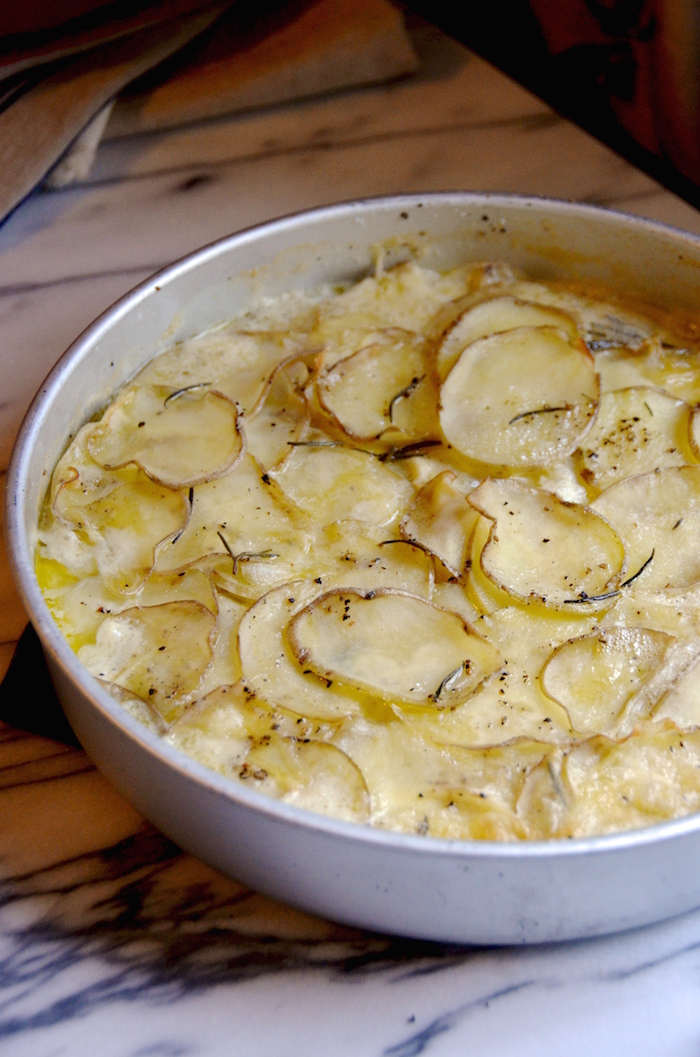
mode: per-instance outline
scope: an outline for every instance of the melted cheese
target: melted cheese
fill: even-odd
[[[36,572],[51,611],[86,667],[132,712],[174,745],[232,780],[306,808],[379,827],[450,838],[513,840],[582,836],[635,827],[700,810],[700,419],[694,405],[700,391],[700,348],[687,345],[688,328],[590,293],[524,280],[502,264],[469,265],[441,275],[408,262],[341,291],[268,301],[154,359],[72,443],[55,469],[41,520]]]

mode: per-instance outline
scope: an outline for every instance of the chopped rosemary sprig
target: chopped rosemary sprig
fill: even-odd
[[[508,424],[512,424],[520,420],[525,418],[547,413],[552,413],[572,410],[572,405],[568,404],[557,406],[546,406],[541,408],[535,409],[520,413],[512,418]]]
[[[307,441],[287,441],[287,444],[294,447],[301,446],[316,448],[327,447],[346,447],[348,446],[339,441],[325,440],[309,440]]]
[[[240,562],[255,560],[271,560],[279,557],[278,554],[268,550],[261,552],[242,552],[235,554],[221,531],[217,530],[217,534],[223,544],[233,563],[233,575],[237,575]]]
[[[466,662],[462,662],[458,667],[451,672],[443,679],[435,692],[432,696],[433,701],[437,703],[443,691],[448,690],[451,682],[452,682],[464,671]]]
[[[655,554],[655,547],[648,558],[639,569],[636,573],[621,584],[621,588],[626,587],[638,578],[650,564]]]
[[[212,383],[208,382],[204,382],[200,383],[197,383],[175,390],[166,397],[164,401],[164,407],[167,407],[170,402],[178,398],[184,394],[193,391],[208,387]]]
[[[440,440],[434,439],[425,439],[427,440],[412,443],[399,448],[392,448],[378,456],[380,462],[385,462],[396,461],[406,459],[423,454],[426,449],[440,445]]]
[[[564,604],[580,604],[591,603],[608,599],[619,595],[621,589],[617,589],[598,595],[590,596],[583,590],[578,598],[563,600]]]
[[[427,553],[430,553],[429,549],[421,543],[411,540],[400,538],[396,538],[379,542],[378,545],[380,547],[391,544],[405,544],[414,547]]]
[[[236,556],[232,550],[228,542],[220,530],[217,530],[217,534],[235,565],[236,560]]]
[[[392,398],[388,406],[388,418],[393,424],[393,413],[395,404],[402,399],[412,394],[420,383],[424,380],[425,376],[426,375],[414,377],[409,384]]]
[[[592,596],[587,595],[585,591],[582,591],[579,597],[574,599],[565,599],[563,604],[580,604],[591,603],[608,599],[619,595],[622,589],[628,586],[638,578],[650,564],[655,554],[655,549],[653,549],[650,555],[636,573],[623,582],[618,589],[598,595]]]

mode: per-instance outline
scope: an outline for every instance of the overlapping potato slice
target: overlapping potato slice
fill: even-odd
[[[420,598],[401,591],[337,589],[314,599],[290,621],[289,640],[299,664],[322,678],[377,695],[389,702],[402,702],[441,708],[463,700],[489,675],[498,668],[501,659],[497,649],[483,639],[456,614],[439,608]]]
[[[285,497],[273,480],[262,470],[251,456],[245,455],[228,475],[193,487],[190,518],[183,532],[159,549],[156,566],[159,573],[183,568],[210,555],[230,556],[232,562],[262,555],[271,560],[283,554],[303,554],[311,539],[305,518]]]
[[[78,655],[89,671],[98,678],[112,681],[151,704],[167,721],[171,721],[183,707],[183,700],[195,691],[212,657],[211,641],[216,625],[216,616],[196,601],[174,601],[147,607],[135,607],[107,617],[99,627],[94,645],[82,646]]]
[[[651,629],[621,627],[606,630],[571,640],[558,647],[544,666],[540,678],[545,693],[565,707],[570,717],[574,730],[583,735],[608,733],[615,730],[628,701],[650,677],[661,663],[673,639],[665,633]]]
[[[591,509],[609,521],[623,541],[628,560],[628,570],[634,574],[643,569],[634,584],[635,590],[649,591],[688,587],[700,580],[700,551],[698,544],[700,529],[700,466],[683,466],[631,477],[612,486],[591,504]]]
[[[446,300],[453,300],[465,294],[469,290],[473,266],[462,267],[443,273],[420,267],[414,261],[407,261],[362,280],[344,292],[325,302],[320,307],[321,320],[325,322],[330,319],[341,320],[344,316],[350,324],[361,318],[379,329],[390,327],[399,327],[418,332],[422,330]]]
[[[509,664],[490,678],[462,703],[437,711],[410,712],[399,708],[395,709],[410,725],[412,729],[443,744],[477,747],[494,746],[512,742],[516,738],[534,739],[542,743],[568,744],[573,734],[566,713],[558,704],[547,700],[526,671],[513,664]]]
[[[348,821],[366,822],[369,816],[370,798],[364,778],[359,768],[343,751],[334,745],[312,739],[274,736],[253,746],[239,772],[239,779],[246,781],[253,787],[291,804]]]
[[[272,710],[250,699],[239,682],[232,685],[224,684],[204,695],[171,724],[165,736],[165,740],[200,763],[228,777],[235,778],[248,753],[253,739],[272,735],[276,715]]]
[[[565,751],[560,750],[545,759],[527,775],[516,810],[531,839],[579,838],[636,828],[692,813],[700,808],[700,737],[697,732],[680,732],[667,722],[650,724],[620,742],[601,735],[593,737]]]
[[[569,799],[561,772],[565,750],[560,748],[552,752],[531,769],[524,780],[515,808],[516,814],[524,829],[528,839],[542,840],[568,836],[567,826],[569,809]]]
[[[689,433],[691,447],[695,458],[700,458],[700,406],[695,406],[692,411],[690,422]]]
[[[605,350],[623,348],[634,349],[639,347],[660,329],[647,317],[621,304],[573,290],[563,285],[539,283],[523,280],[514,282],[511,289],[512,295],[518,298],[527,299],[562,310],[572,316],[577,323],[580,334],[592,352],[598,353]]]
[[[406,591],[427,599],[435,589],[432,558],[424,550],[398,538],[390,540],[378,538],[376,533],[363,533],[364,524],[356,522],[341,523],[330,526],[319,542],[320,555],[316,557],[316,582],[326,590],[336,587],[346,587],[374,590],[388,588]]]
[[[682,732],[671,725],[657,724],[637,731],[620,743],[599,735],[572,749],[564,761],[562,774],[568,796],[567,835],[579,837],[625,830],[700,811],[700,731]]]
[[[370,440],[380,437],[391,425],[407,437],[427,436],[435,432],[437,396],[425,350],[424,340],[418,335],[403,331],[390,332],[385,341],[364,346],[350,356],[321,371],[316,381],[316,393],[319,404],[345,433],[358,440]]]
[[[573,451],[580,441],[595,412],[598,396],[598,379],[593,359],[580,341],[571,341],[561,330],[550,327],[519,327],[475,341],[466,347],[443,383],[441,391],[440,423],[447,439],[462,454],[481,463],[506,467],[525,467],[550,464]]]
[[[397,720],[382,724],[359,721],[344,728],[335,741],[360,768],[370,793],[373,824],[384,828],[448,838],[504,840],[522,839],[528,834],[515,813],[514,808],[528,772],[553,751],[553,747],[524,739],[508,745],[473,749],[438,744],[414,731],[407,722]]]
[[[463,704],[437,712],[414,713],[409,716],[412,727],[442,743],[482,746],[501,744],[523,737],[541,742],[565,744],[573,738],[570,720],[564,708],[544,695],[536,675],[551,650],[573,635],[594,626],[595,616],[572,615],[545,610],[535,612],[511,605],[477,619],[475,626],[482,635],[500,651],[503,665],[478,688],[475,694]]]
[[[241,683],[222,686],[202,699],[171,726],[166,738],[173,745],[212,769],[244,783],[250,788],[312,810],[359,822],[368,820],[369,798],[363,778],[356,765],[338,748],[320,739],[330,737],[334,728],[312,723],[284,710],[270,708],[251,697]]]
[[[266,742],[276,735],[285,739],[295,738],[305,742],[312,738],[329,741],[339,728],[339,723],[320,723],[316,720],[310,720],[281,708],[274,708],[256,698],[240,680],[233,684],[222,684],[212,691],[202,695],[186,709],[180,717],[170,725],[166,740],[178,748],[214,769],[237,777],[239,768],[253,745]]]
[[[288,453],[290,443],[301,439],[307,427],[309,419],[309,409],[302,390],[308,379],[308,370],[303,362],[294,360],[280,365],[271,376],[269,389],[259,407],[245,420],[244,429],[247,450],[265,470],[279,463]]]
[[[616,531],[591,508],[565,503],[552,494],[529,486],[515,478],[496,480],[487,478],[468,498],[473,507],[494,523],[480,557],[480,566],[487,578],[508,594],[524,602],[534,602],[559,609],[577,605],[591,606],[606,603],[610,592],[617,590],[625,556],[623,545]]]
[[[596,355],[596,363],[600,373],[602,389],[606,391],[637,386],[647,385],[662,389],[671,395],[692,404],[700,400],[700,350],[696,348],[671,347],[658,336],[645,341],[638,349],[611,349]]]
[[[126,594],[109,588],[100,576],[96,575],[74,580],[56,587],[48,597],[54,617],[76,651],[83,645],[94,642],[98,627],[109,614],[121,612],[137,603],[141,606],[156,606],[168,601],[183,600],[195,600],[216,614],[218,606],[210,578],[198,569],[190,569],[185,574],[160,577],[152,573],[135,594]]]
[[[139,468],[130,466],[116,471],[103,471],[100,483],[85,479],[77,470],[74,478],[63,483],[56,495],[53,508],[57,518],[88,542],[98,570],[110,590],[135,591],[153,568],[155,547],[161,542],[182,530],[187,520],[188,503],[182,494],[152,480]],[[54,538],[47,532],[42,537],[48,554],[71,568],[72,541],[64,539],[59,529],[58,538]]]
[[[478,302],[469,306],[447,331],[437,351],[436,365],[440,379],[444,381],[466,346],[479,339],[523,326],[534,327],[548,326],[562,329],[572,341],[579,337],[576,325],[571,316],[558,309],[530,301],[525,301],[509,296],[503,295]]]
[[[472,624],[481,617],[481,613],[473,604],[469,598],[466,586],[451,577],[449,581],[433,582],[430,587],[429,600],[439,607],[458,614],[467,623]],[[413,593],[420,593],[411,588],[408,589]]]
[[[597,415],[576,458],[582,477],[592,487],[600,492],[624,478],[667,467],[685,465],[692,457],[688,445],[688,424],[690,409],[686,403],[652,387],[633,387],[602,394]]]
[[[322,591],[322,587],[313,582],[296,581],[282,586],[267,593],[246,612],[239,625],[238,642],[243,682],[248,690],[272,706],[284,708],[309,718],[331,720],[358,713],[359,707],[357,696],[326,679],[319,678],[307,667],[300,666],[288,643],[287,630],[294,616]]]
[[[523,737],[541,742],[565,744],[573,737],[570,720],[564,708],[543,693],[536,675],[552,649],[571,637],[594,626],[594,615],[574,615],[544,610],[534,611],[511,605],[499,609],[490,615],[477,618],[475,625],[478,631],[501,652],[502,666],[477,689],[476,693],[463,704],[438,711],[412,712],[408,717],[413,728],[441,743],[481,746],[501,744]]]
[[[221,475],[230,469],[243,450],[236,406],[221,393],[196,387],[178,390],[168,386],[128,386],[88,437],[87,447],[92,459],[106,469],[115,469],[133,462],[155,480],[172,487],[187,487]]]
[[[301,351],[304,336],[282,330],[251,332],[227,326],[206,333],[174,347],[152,360],[136,377],[135,382],[140,386],[168,386],[175,390],[204,384],[219,391],[237,404],[247,413],[254,408],[267,390],[271,374],[278,365]]]
[[[221,686],[232,685],[240,679],[241,669],[238,651],[238,632],[241,620],[247,608],[246,604],[231,598],[218,591],[216,596],[217,610],[217,622],[216,633],[212,640],[212,659],[198,689],[198,694],[203,697]]]
[[[340,519],[372,522],[377,525],[390,525],[404,512],[413,494],[410,484],[378,459],[365,452],[340,446],[325,446],[321,441],[322,447],[315,444],[295,446],[284,462],[270,472],[270,476],[293,502],[310,516],[316,525],[328,525]]]
[[[430,480],[418,492],[400,524],[400,531],[403,537],[418,544],[437,556],[449,571],[455,576],[461,576],[464,571],[469,547],[478,516],[474,508],[467,502],[464,494],[455,484],[457,477],[453,471],[445,470]]]
[[[349,586],[369,589],[388,588],[404,589],[427,599],[435,589],[432,562],[429,553],[401,539],[385,540],[383,530],[378,533],[366,533],[362,531],[366,526],[359,522],[338,522],[318,535],[308,553],[286,558],[281,557],[267,558],[263,555],[241,556],[235,575],[231,563],[218,563],[212,574],[217,586],[237,598],[256,600],[268,591],[299,576],[307,576],[326,590],[336,586]]]
[[[677,727],[684,729],[700,728],[700,646],[688,659],[688,662],[678,675],[670,689],[666,690],[654,712],[654,717],[661,720],[668,719]]]

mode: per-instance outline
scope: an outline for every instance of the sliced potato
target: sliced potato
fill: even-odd
[[[600,400],[597,416],[576,458],[582,476],[586,482],[599,492],[624,478],[658,469],[687,464],[692,458],[688,445],[688,424],[690,409],[686,403],[652,387],[633,387],[603,394]]]
[[[319,403],[345,433],[359,440],[370,440],[378,437],[392,425],[408,436],[420,436],[435,431],[437,396],[430,373],[422,338],[411,332],[390,332],[390,340],[365,346],[355,353],[321,372],[316,382]]]
[[[157,571],[162,572],[184,569],[194,562],[212,555],[229,556],[232,562],[241,556],[262,555],[294,555],[309,548],[312,537],[302,513],[289,502],[270,475],[266,474],[251,456],[245,456],[228,475],[193,487],[191,515],[184,531],[160,548],[157,557]]]
[[[597,354],[608,349],[621,348],[635,349],[657,332],[658,328],[651,320],[625,306],[556,285],[551,286],[526,280],[513,283],[512,296],[531,300],[567,312],[575,319],[582,337],[588,347]]]
[[[472,630],[460,617],[405,592],[387,590],[363,592],[339,589],[323,594],[294,616],[289,628],[289,639],[299,664],[321,677],[376,694],[387,700],[442,707],[464,699],[501,664],[498,651]]]
[[[539,742],[566,745],[573,735],[565,709],[544,697],[536,682],[515,664],[509,663],[493,675],[466,700],[459,704],[449,705],[445,709],[416,712],[398,708],[397,713],[408,722],[413,730],[441,744],[471,747],[487,747],[505,744],[519,738],[533,739]]]
[[[104,619],[112,613],[118,613],[137,604],[141,606],[156,606],[168,601],[185,600],[197,601],[216,615],[218,606],[210,578],[198,569],[192,569],[181,575],[160,577],[152,573],[135,593],[127,595],[120,591],[109,589],[100,576],[95,575],[59,584],[47,596],[54,617],[76,650],[86,643],[94,642],[97,629]]]
[[[231,685],[223,684],[200,699],[170,725],[164,740],[210,769],[231,778],[236,777],[250,750],[253,732],[259,726],[271,731],[274,721],[272,711],[249,700],[240,683]]]
[[[637,828],[700,811],[700,731],[682,732],[670,725],[658,724],[637,732],[620,743],[599,735],[572,749],[566,757],[562,771],[570,801],[566,836],[580,837]]]
[[[110,590],[133,592],[140,586],[153,567],[155,547],[184,529],[189,511],[187,501],[183,495],[151,480],[144,472],[136,467],[126,467],[120,470],[103,472],[101,483],[94,487],[76,473],[74,479],[65,481],[56,494],[54,510],[58,518],[91,546],[97,568]],[[72,550],[70,543],[59,533],[58,539],[52,539],[48,533],[42,536],[49,555],[63,561],[70,570]]]
[[[406,261],[359,282],[343,293],[323,303],[320,307],[320,316],[323,321],[330,319],[339,320],[346,316],[351,320],[359,314],[367,321],[371,320],[376,328],[400,327],[419,332],[446,301],[462,296],[469,288],[471,268],[454,270],[445,274],[420,267],[414,261]]]
[[[503,665],[463,704],[438,711],[413,712],[410,717],[412,727],[442,743],[482,746],[502,744],[523,736],[541,742],[564,744],[573,737],[570,720],[564,708],[543,694],[536,675],[553,648],[575,635],[594,626],[596,617],[578,613],[574,615],[545,609],[535,610],[510,604],[476,620],[475,626],[480,634],[500,650]]]
[[[408,482],[373,456],[350,448],[308,445],[294,447],[285,461],[270,472],[270,476],[293,502],[310,516],[317,525],[328,525],[340,519],[365,521],[388,526],[404,512],[414,492]]]
[[[545,757],[529,772],[525,779],[516,804],[516,815],[525,829],[528,839],[545,840],[568,835],[566,829],[569,818],[569,795],[561,775],[561,771],[565,750],[560,749]]]
[[[285,330],[249,332],[230,325],[215,329],[174,347],[152,360],[136,377],[135,382],[138,386],[165,385],[174,390],[205,384],[217,390],[239,405],[246,414],[253,410],[267,391],[271,374],[278,365],[301,351],[303,338]]]
[[[462,454],[481,463],[505,467],[523,467],[552,464],[575,449],[592,420],[598,401],[598,379],[593,359],[580,341],[572,342],[561,330],[551,327],[520,327],[473,342],[466,347],[443,383],[441,391],[440,423],[446,438]]]
[[[240,622],[247,608],[245,604],[229,597],[222,593],[217,593],[217,624],[216,633],[212,640],[212,660],[198,689],[199,696],[204,696],[220,686],[233,685],[241,678],[241,667],[238,652],[238,633]]]
[[[294,616],[321,592],[322,588],[313,582],[292,582],[269,592],[247,611],[239,625],[238,642],[243,681],[248,690],[272,706],[285,708],[308,718],[332,720],[359,712],[359,705],[356,695],[317,676],[307,667],[302,668],[288,645],[287,630]]]
[[[200,700],[169,728],[166,740],[201,763],[256,790],[314,810],[358,821],[366,821],[369,798],[362,777],[357,768],[342,751],[319,739],[331,737],[334,728],[312,723],[284,710],[270,708],[250,695],[240,682],[232,685],[223,685]]]
[[[601,377],[601,386],[605,391],[637,386],[653,386],[664,390],[670,395],[692,404],[700,400],[700,348],[671,348],[657,336],[646,341],[637,349],[611,349],[596,355],[596,361]]]
[[[233,684],[224,684],[198,698],[169,728],[167,739],[173,745],[192,755],[202,763],[222,773],[232,774],[232,768],[238,769],[254,745],[270,741],[276,734],[285,739],[296,738],[305,741],[313,737],[327,740],[337,732],[338,725],[305,719],[285,709],[273,708],[258,699],[244,685],[241,680]]]
[[[92,459],[106,469],[115,469],[133,462],[155,480],[171,487],[187,487],[224,474],[231,468],[242,452],[242,443],[235,404],[221,393],[194,388],[175,390],[168,386],[131,386],[123,392],[88,438],[87,447]]]
[[[290,444],[302,438],[308,425],[309,411],[302,389],[308,380],[308,370],[302,361],[295,360],[280,365],[271,376],[269,389],[260,405],[251,415],[246,417],[244,428],[247,452],[266,470],[274,466],[288,454]]]
[[[678,666],[679,670],[677,676],[661,698],[654,712],[654,717],[660,720],[669,719],[677,728],[690,729],[700,728],[700,647],[693,652],[689,651],[684,659],[687,663]]]
[[[251,748],[245,761],[239,769],[238,778],[253,787],[297,806],[345,820],[365,823],[369,817],[370,803],[369,793],[362,773],[355,763],[338,747],[318,740],[295,737],[282,738],[278,735],[260,741]]]
[[[169,722],[177,716],[188,696],[195,691],[212,657],[211,641],[216,625],[216,617],[201,604],[193,601],[176,601],[148,607],[135,607],[107,617],[98,630],[95,644],[82,647],[78,655],[89,671],[98,678],[112,681],[146,701]]]
[[[430,555],[422,549],[400,538],[386,540],[386,532],[364,532],[366,525],[360,522],[339,522],[327,529],[318,544],[323,555],[316,561],[317,578],[326,590],[335,587],[352,587],[370,590],[386,588],[403,589],[427,599],[434,586],[433,563]]]
[[[553,750],[552,746],[522,740],[511,745],[473,749],[441,745],[416,733],[408,723],[396,720],[392,723],[377,724],[358,722],[343,729],[335,741],[360,768],[370,793],[373,823],[381,827],[432,836],[498,840],[522,839],[527,833],[515,814],[514,807],[528,772]]]
[[[628,701],[650,677],[660,664],[673,639],[662,632],[649,629],[612,628],[566,642],[556,649],[543,668],[540,677],[544,692],[566,708],[575,731],[586,735],[607,733],[614,730]]]
[[[609,594],[617,591],[625,556],[623,545],[615,530],[591,508],[565,503],[550,493],[529,486],[514,478],[495,480],[487,479],[468,497],[470,503],[493,523],[488,540],[481,553],[480,564],[485,576],[505,592],[524,602],[532,602],[560,609],[576,605],[586,608],[597,604],[610,605]]]
[[[576,325],[571,316],[555,308],[503,295],[478,302],[469,306],[447,331],[438,349],[436,365],[441,382],[445,379],[467,345],[494,334],[524,326],[533,327],[548,326],[562,329],[572,341],[578,337]]]
[[[432,479],[420,489],[400,524],[400,531],[403,537],[419,544],[438,557],[454,576],[461,576],[464,571],[468,549],[478,516],[477,512],[470,505],[461,491],[455,486],[456,474],[448,469]]]
[[[644,569],[634,584],[635,591],[647,591],[689,587],[700,580],[700,473],[700,466],[683,466],[644,474],[621,481],[605,491],[591,505],[591,509],[609,521],[623,541],[628,560],[628,570],[632,573]]]

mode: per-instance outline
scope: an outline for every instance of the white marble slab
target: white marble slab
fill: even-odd
[[[700,912],[635,933],[584,943],[526,949],[480,950],[452,948],[365,934],[309,917],[249,892],[178,850],[143,821],[96,772],[82,752],[0,726],[0,1053],[13,1057],[180,1057],[414,1057],[588,1055],[649,1057],[697,1054],[700,1037]],[[421,75],[396,84],[103,145],[88,185],[67,191],[35,194],[0,229],[0,465],[5,465],[16,428],[34,390],[68,343],[108,304],[160,265],[222,234],[297,208],[368,194],[434,189],[486,189],[548,194],[613,205],[700,232],[699,214],[436,30],[422,29],[416,38],[424,63]],[[4,561],[0,569],[0,664],[5,665],[24,619]]]

